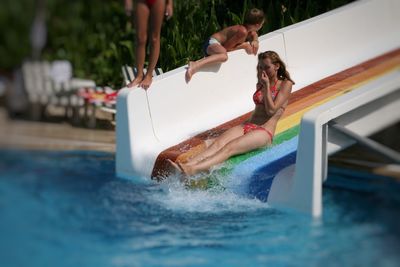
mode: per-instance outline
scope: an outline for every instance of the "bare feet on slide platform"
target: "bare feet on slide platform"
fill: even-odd
[[[146,75],[144,79],[141,81],[140,86],[141,87],[146,90],[149,88],[152,82],[152,76],[148,76]]]
[[[136,85],[140,85],[138,84],[143,80],[143,76],[137,76],[132,82],[127,85],[128,88],[132,88],[138,86]]]
[[[193,61],[189,61],[187,70],[185,76],[186,83],[188,83],[191,79],[195,71],[195,65],[194,67],[195,63]]]

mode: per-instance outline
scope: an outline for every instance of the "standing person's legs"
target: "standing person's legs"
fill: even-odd
[[[150,50],[150,54],[149,63],[146,74],[140,85],[142,87],[145,89],[148,89],[152,82],[152,75],[157,63],[159,57],[160,51],[160,39],[162,23],[164,18],[165,6],[165,0],[156,0],[152,6],[150,12],[150,46],[151,46]]]
[[[208,64],[225,62],[228,58],[227,52],[225,48],[221,45],[217,43],[208,46],[206,51],[209,56],[207,56],[199,60],[195,61],[190,61],[188,64],[188,68],[185,76],[186,82],[189,82],[193,75],[202,67]]]
[[[135,7],[135,15],[136,41],[136,60],[137,74],[135,78],[127,87],[133,87],[137,85],[142,81],[144,76],[143,71],[146,52],[147,34],[148,22],[150,13],[150,9],[147,5],[145,0],[137,0]]]
[[[193,165],[179,164],[185,174],[190,175],[195,174],[199,172],[208,170],[212,167],[223,162],[232,156],[240,154],[254,150],[262,147],[267,145],[271,143],[271,139],[269,135],[265,131],[259,130],[255,130],[231,141],[224,146],[214,154],[207,158]]]

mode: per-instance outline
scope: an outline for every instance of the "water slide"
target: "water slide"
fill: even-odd
[[[361,0],[302,22],[278,30],[259,37],[260,51],[275,50],[285,61],[295,83],[288,107],[278,125],[272,146],[229,159],[223,166],[204,179],[199,179],[190,183],[188,187],[199,188],[216,187],[263,200],[273,204],[293,207],[319,217],[322,211],[321,202],[321,185],[326,176],[326,156],[351,144],[327,132],[328,124],[335,120],[350,126],[362,136],[366,136],[400,120],[399,108],[400,44],[400,18],[397,13],[400,9],[400,2],[396,0]],[[150,90],[122,88],[117,99],[117,137],[116,168],[117,176],[129,179],[139,176],[160,180],[171,174],[165,159],[182,160],[204,149],[206,140],[247,119],[254,107],[251,97],[255,89],[257,58],[241,50],[230,52],[227,63],[213,65],[197,73],[187,85],[185,79],[186,65],[156,77]],[[373,127],[366,127],[378,119],[382,122]],[[380,110],[381,105],[389,108]],[[372,116],[373,111],[379,115]]]

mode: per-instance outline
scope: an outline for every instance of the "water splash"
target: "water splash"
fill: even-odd
[[[250,199],[236,194],[227,189],[221,189],[215,190],[215,188],[207,189],[190,189],[180,182],[177,176],[170,176],[165,182],[160,185],[163,189],[163,190],[153,193],[152,198],[162,206],[167,209],[176,212],[186,212],[209,213],[238,212],[253,210],[268,209],[268,205],[267,204],[256,199]]]

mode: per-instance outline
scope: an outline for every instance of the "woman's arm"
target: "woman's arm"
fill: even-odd
[[[124,3],[125,12],[128,17],[130,17],[132,14],[133,8],[133,4],[132,0],[125,0]]]
[[[292,87],[292,82],[287,80],[283,81],[282,82],[280,90],[275,100],[275,102],[272,98],[271,89],[270,91],[270,86],[267,74],[264,72],[262,73],[261,82],[264,87],[264,101],[266,113],[271,116],[275,114],[288,100],[291,93]]]
[[[173,14],[173,0],[168,0],[166,1],[165,16],[168,21],[172,16]]]

